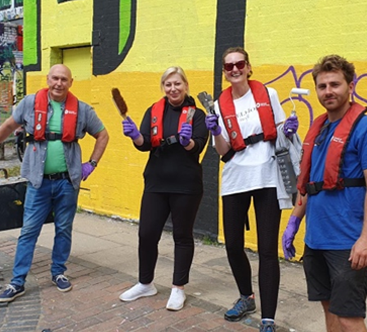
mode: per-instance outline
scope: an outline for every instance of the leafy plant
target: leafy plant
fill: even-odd
[[[15,166],[13,167],[8,169],[8,175],[9,177],[13,177],[20,176],[20,166]]]

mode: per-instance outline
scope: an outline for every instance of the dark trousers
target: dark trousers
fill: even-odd
[[[144,193],[142,198],[139,229],[139,281],[144,284],[152,282],[154,278],[154,272],[158,256],[158,244],[160,240],[164,226],[170,214],[172,219],[174,246],[174,263],[173,284],[177,286],[182,286],[188,283],[189,279],[189,273],[194,253],[193,226],[202,196],[202,194],[194,195],[166,193]]]
[[[224,233],[228,260],[241,295],[250,295],[253,293],[252,286],[252,277],[251,266],[247,256],[244,250],[244,232],[246,223],[248,223],[248,210],[253,197],[256,219],[258,248],[259,260],[259,283],[262,317],[265,318],[274,318],[277,305],[280,276],[280,271],[278,257],[278,241],[281,212],[278,202],[276,192],[276,188],[265,188],[248,192],[226,196],[222,196],[223,206]]]

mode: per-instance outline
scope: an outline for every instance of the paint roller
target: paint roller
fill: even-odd
[[[293,109],[291,113],[291,116],[296,116],[295,105],[292,98],[292,94],[304,95],[308,95],[310,94],[310,90],[309,89],[297,88],[292,88],[289,95],[289,98],[292,103],[293,107]]]

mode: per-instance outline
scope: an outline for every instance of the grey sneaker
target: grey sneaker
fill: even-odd
[[[256,306],[255,301],[253,296],[249,297],[246,298],[245,296],[241,295],[240,299],[238,299],[233,308],[230,309],[225,313],[224,318],[229,321],[238,321],[242,319],[246,314],[248,314],[256,312]]]
[[[276,326],[274,322],[273,321],[269,321],[265,319],[263,319],[261,323],[259,332],[275,332],[276,330]]]

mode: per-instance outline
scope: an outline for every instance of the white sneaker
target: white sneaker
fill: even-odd
[[[170,297],[167,303],[166,308],[166,309],[174,311],[177,311],[183,308],[186,298],[185,293],[183,289],[176,288],[172,288]]]
[[[156,294],[157,294],[157,290],[154,285],[153,282],[149,284],[143,284],[139,282],[131,288],[120,295],[119,298],[122,301],[133,301],[139,298],[144,297],[152,296]]]

